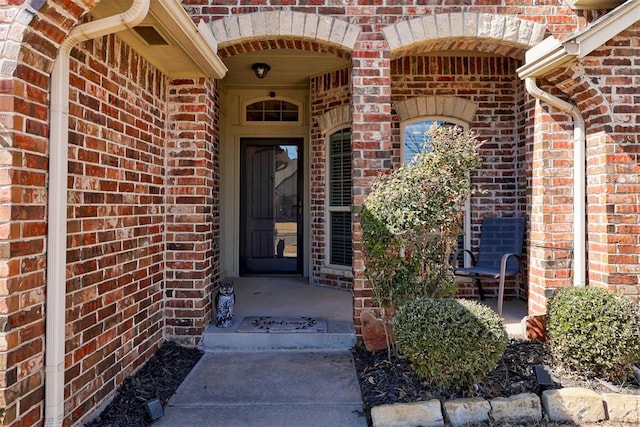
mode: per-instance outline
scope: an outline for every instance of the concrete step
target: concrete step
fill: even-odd
[[[327,332],[317,333],[244,333],[236,332],[242,319],[235,321],[231,328],[219,328],[212,324],[208,327],[203,336],[203,348],[205,352],[228,351],[275,350],[348,350],[354,346],[356,341],[354,328],[352,321],[327,320]]]

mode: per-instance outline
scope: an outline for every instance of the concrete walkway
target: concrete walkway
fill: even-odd
[[[257,351],[235,352],[209,352],[204,355],[171,399],[164,414],[153,426],[182,427],[222,426],[227,427],[297,427],[366,427],[367,423],[364,415],[360,389],[352,356],[349,351]]]

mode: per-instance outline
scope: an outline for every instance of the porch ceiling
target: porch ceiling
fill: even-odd
[[[227,86],[245,87],[252,86],[262,87],[293,86],[308,86],[309,77],[343,68],[349,65],[348,60],[326,53],[288,49],[278,49],[276,50],[267,50],[229,56],[229,57],[222,59],[229,71],[222,81]],[[271,69],[265,79],[258,79],[250,67],[257,62],[269,63]]]

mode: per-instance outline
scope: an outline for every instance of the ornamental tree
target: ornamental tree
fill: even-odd
[[[449,296],[455,294],[456,288],[452,272],[451,257],[457,246],[457,237],[461,233],[464,214],[462,209],[466,199],[474,193],[469,174],[480,166],[479,150],[480,143],[474,134],[457,126],[441,126],[434,124],[424,136],[424,148],[406,165],[378,178],[364,202],[360,216],[362,232],[362,249],[365,265],[365,274],[372,287],[375,300],[384,309],[395,309],[416,298]]]

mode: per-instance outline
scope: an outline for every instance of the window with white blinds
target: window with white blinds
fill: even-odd
[[[328,164],[328,213],[329,221],[328,228],[329,234],[328,238],[329,246],[328,251],[329,263],[333,265],[352,266],[351,204],[351,128],[345,128],[334,133],[329,137]]]

